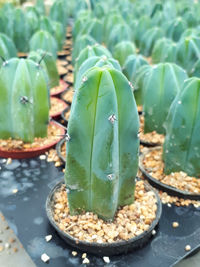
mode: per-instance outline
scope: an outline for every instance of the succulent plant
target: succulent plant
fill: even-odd
[[[164,33],[162,29],[158,27],[154,27],[146,31],[141,40],[140,45],[140,52],[146,56],[148,56],[147,57],[151,55],[154,45],[156,41],[164,36]]]
[[[36,63],[40,63],[41,66],[45,72],[46,77],[49,89],[50,88],[52,88],[58,85],[59,85],[59,76],[55,60],[51,53],[46,52],[42,50],[36,50],[38,51],[34,51],[30,52],[28,58],[31,60],[35,61]]]
[[[145,15],[146,16],[142,16],[138,19],[137,26],[135,29],[134,38],[135,42],[138,47],[140,46],[141,40],[143,37],[146,31],[152,27],[152,22],[150,17]]]
[[[151,72],[152,67],[150,65],[146,64],[142,65],[141,65],[137,70],[135,74],[134,82],[133,80],[132,82],[134,90],[134,95],[136,102],[138,106],[143,105],[144,99],[143,101],[144,95],[144,89],[146,82],[146,78],[147,80],[150,70]],[[139,62],[141,62],[140,60]]]
[[[189,73],[191,73],[194,65],[200,58],[200,39],[199,37],[191,36],[180,40],[180,41],[177,46],[177,63],[182,67]]]
[[[93,57],[89,57],[88,59],[84,61],[80,67],[79,71],[78,71],[75,83],[75,89],[80,87],[82,80],[83,78],[84,80],[84,75],[90,68],[95,67],[99,67],[108,66],[112,68],[114,68],[119,71],[121,71],[121,68],[119,64],[116,60],[112,58],[108,58],[105,56],[91,56]]]
[[[68,18],[67,17],[67,11],[66,6],[64,1],[60,0],[56,0],[51,7],[50,11],[50,15],[49,15],[52,20],[59,22],[63,25],[64,29],[66,27]]]
[[[87,35],[81,35],[83,36],[78,36],[75,43],[73,47],[72,57],[72,61],[74,64],[77,57],[78,57],[81,51],[89,45],[91,46],[95,44],[96,44],[96,42],[91,36]]]
[[[155,43],[152,53],[152,63],[155,64],[162,62],[174,62],[175,64],[176,60],[177,44],[170,39],[164,37],[162,38],[157,40]]]
[[[187,28],[187,24],[185,20],[180,17],[178,17],[176,18],[168,23],[167,22],[166,31],[166,35],[169,39],[170,38],[176,42],[179,41],[180,38],[182,34]]]
[[[39,64],[37,64],[31,60],[25,59],[12,58],[11,60],[5,61],[0,70],[0,86],[1,90],[0,105],[0,138],[5,139],[12,138],[17,139],[21,139],[25,142],[32,142],[35,137],[45,137],[47,134],[47,128],[49,117],[49,102],[47,84],[42,69]]]
[[[48,32],[43,30],[39,30],[33,35],[29,43],[30,49],[30,51],[36,51],[39,49],[41,49],[52,54],[56,60],[57,56],[57,50],[58,48],[57,43],[54,37]]]
[[[96,44],[92,46],[88,46],[81,51],[78,58],[77,59],[75,64],[74,75],[75,80],[76,80],[76,76],[78,72],[80,67],[85,60],[92,56],[105,56],[109,58],[113,56],[111,54],[104,46]]]
[[[166,127],[166,136],[164,146],[163,157],[165,165],[165,169],[164,170],[166,174],[173,172],[183,171],[191,176],[200,177],[200,164],[199,166],[200,158],[200,140],[199,136],[200,122],[200,79],[194,77],[187,80],[184,84],[171,106],[165,127]]]
[[[2,33],[0,33],[0,57],[3,59],[0,59],[0,66],[2,65],[3,61],[3,60],[7,60],[13,57],[16,57],[17,55],[17,50],[13,42],[9,37]]]
[[[117,24],[114,26],[113,27],[110,33],[109,37],[107,41],[107,45],[110,51],[113,52],[113,50],[116,44],[117,44],[123,40],[130,41],[132,41],[132,33],[130,28],[125,22],[123,23]]]
[[[31,37],[37,30],[39,26],[39,15],[35,7],[30,7],[26,10],[25,14],[27,23],[29,28],[30,34]]]
[[[82,30],[84,25],[86,24],[89,19],[91,19],[91,12],[87,11],[85,11],[76,19],[74,24],[73,27],[72,35],[74,40],[75,40]]]
[[[170,106],[176,96],[180,90],[181,87],[184,82],[184,80],[188,78],[186,72],[180,67],[173,63],[160,63],[151,69],[145,82],[144,95],[144,101],[143,106],[145,123],[144,126],[144,133],[155,131],[160,134],[165,134],[165,129],[163,125],[166,120]]]
[[[138,166],[138,155],[139,141],[138,137],[139,123],[137,110],[132,91],[128,81],[122,73],[114,69],[105,66],[104,68],[94,67],[88,71],[82,84],[76,91],[72,105],[71,113],[68,126],[66,167],[65,178],[68,195],[68,201],[71,214],[81,213],[85,211],[91,211],[106,220],[112,220],[118,207],[130,204],[134,201],[134,192],[135,178]]]
[[[113,50],[113,57],[118,60],[121,66],[123,66],[127,58],[131,55],[136,54],[136,48],[134,43],[129,41],[122,41],[116,45]]]
[[[113,29],[113,26],[119,24],[123,24],[124,22],[123,18],[122,17],[119,13],[120,12],[116,12],[116,10],[109,12],[104,18],[104,23],[103,21],[104,27],[104,41],[107,45],[108,43],[109,37]]]

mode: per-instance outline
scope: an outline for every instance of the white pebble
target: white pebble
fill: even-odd
[[[10,248],[10,244],[9,243],[5,243],[5,247],[6,249]]]
[[[190,245],[186,245],[185,248],[186,251],[190,251],[191,250],[191,246]]]
[[[16,194],[18,191],[18,189],[14,189],[12,190],[13,194]]]
[[[45,236],[46,243],[47,242],[48,242],[52,239],[52,235],[49,235]]]
[[[103,259],[105,263],[110,263],[110,258],[106,256],[104,256]]]
[[[75,256],[77,256],[77,252],[76,251],[72,251],[72,255]]]
[[[39,159],[40,157],[40,160],[45,160],[46,159],[46,155],[40,155]]]
[[[84,264],[89,264],[90,262],[88,258],[86,258],[81,262]]]
[[[47,262],[49,261],[50,257],[45,253],[44,252],[41,256],[41,260],[46,263]]]
[[[156,231],[154,230],[152,230],[152,235],[155,235],[156,233]]]
[[[82,254],[82,259],[85,259],[87,256],[87,254],[85,253]]]

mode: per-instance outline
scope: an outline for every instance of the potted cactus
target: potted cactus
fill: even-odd
[[[66,158],[65,179],[66,186],[63,186],[62,180],[51,192],[46,203],[47,214],[52,224],[65,241],[72,245],[91,252],[111,255],[129,251],[131,249],[142,246],[149,239],[152,230],[158,222],[159,217],[161,212],[158,199],[157,200],[153,192],[148,194],[155,197],[149,211],[150,213],[153,205],[154,214],[148,222],[146,226],[135,235],[130,235],[121,228],[114,231],[109,231],[110,227],[115,227],[120,224],[117,214],[125,206],[127,211],[133,205],[134,197],[134,189],[138,187],[135,179],[138,166],[138,156],[139,142],[138,135],[139,123],[137,110],[130,84],[123,74],[116,69],[105,66],[103,67],[93,67],[86,72],[81,85],[76,91],[72,106],[66,138],[67,142]],[[91,220],[86,218],[94,218],[94,224],[99,225],[105,225],[105,233],[97,230],[95,235],[86,234],[87,230],[87,224],[90,224]],[[84,219],[85,230],[77,228],[79,235],[74,235],[72,230],[73,226],[72,220],[76,218],[76,225],[83,225],[83,217]],[[137,228],[136,224],[132,220],[133,218],[129,220],[135,225],[128,224],[133,231]],[[65,202],[58,203],[61,195]],[[64,213],[57,213],[61,206]],[[67,223],[62,222],[60,218],[65,218]]]
[[[118,60],[122,68],[125,62],[128,57],[128,56],[136,54],[136,48],[134,43],[129,41],[122,41],[115,46],[113,50],[113,57]]]
[[[0,156],[3,157],[22,158],[27,157],[32,157],[40,154],[52,147],[59,141],[59,137],[55,135],[63,134],[63,129],[53,124],[49,124],[49,100],[47,84],[44,73],[40,65],[29,59],[21,59],[13,58],[4,62],[0,70],[0,88],[1,92],[0,105]],[[9,78],[13,76],[13,80]]]
[[[3,60],[7,60],[13,57],[16,57],[17,55],[17,50],[14,43],[13,42],[9,37],[2,33],[0,33],[0,55],[1,59],[0,62],[0,66],[2,65],[3,61]]]
[[[182,198],[186,198],[200,200],[200,186],[199,147],[200,143],[199,134],[199,129],[200,125],[199,121],[200,111],[200,79],[196,78],[190,78],[185,81],[181,89],[174,100],[170,108],[168,116],[165,124],[166,136],[163,147],[153,150],[146,151],[141,160],[141,168],[144,174],[149,180],[153,184],[158,188],[171,194]],[[148,155],[149,160],[147,163],[147,159],[146,155]]]

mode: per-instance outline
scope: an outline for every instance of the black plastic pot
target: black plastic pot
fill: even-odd
[[[54,194],[61,186],[65,182],[61,181],[61,182],[57,183],[54,187],[50,192],[47,198],[46,203],[46,210],[47,216],[51,224],[56,230],[62,239],[68,244],[76,248],[90,253],[99,255],[108,256],[128,253],[130,251],[138,249],[143,247],[151,238],[153,229],[157,226],[161,216],[162,210],[162,205],[160,199],[158,195],[152,188],[152,187],[146,184],[146,188],[152,191],[156,194],[157,202],[157,211],[156,218],[151,225],[148,230],[144,232],[140,235],[127,241],[123,241],[115,242],[107,244],[93,243],[81,241],[69,235],[60,229],[55,222],[52,212],[52,203]]]
[[[155,147],[160,146],[163,144],[157,143],[153,143],[142,140],[140,140],[140,145],[142,145],[148,147]]]
[[[71,105],[71,102],[70,101],[66,101],[63,96],[65,93],[66,95],[66,91],[67,92],[72,89],[69,87],[61,94],[61,99],[67,103],[67,104]]]
[[[69,111],[71,107],[70,106],[68,107],[64,110],[63,111],[61,114],[61,118],[64,122],[64,125],[67,126],[68,125],[68,121],[65,117],[65,113]]]
[[[65,156],[64,158],[61,152],[61,148],[62,146],[66,141],[66,139],[64,138],[62,139],[57,143],[56,147],[56,151],[58,156],[63,162],[64,164],[66,161]]]
[[[140,160],[139,167],[141,171],[144,176],[152,186],[158,189],[163,191],[172,196],[174,196],[185,199],[196,200],[200,200],[200,194],[195,194],[185,191],[178,189],[169,185],[165,184],[161,182],[157,179],[151,176],[145,169],[142,163],[144,156],[142,153],[140,156]]]

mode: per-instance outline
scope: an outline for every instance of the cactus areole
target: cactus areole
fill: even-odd
[[[138,157],[139,141],[138,137],[139,121],[136,106],[131,87],[128,81],[122,73],[105,65],[104,67],[95,67],[88,70],[83,78],[81,86],[76,90],[72,106],[68,129],[67,151],[65,181],[67,186],[69,207],[71,214],[77,214],[86,211],[92,211],[105,220],[112,220],[118,207],[121,206],[131,204],[134,200],[135,177],[138,169]]]
[[[35,137],[46,137],[47,133],[47,127],[49,119],[49,102],[47,85],[44,74],[40,65],[28,59],[22,59],[14,58],[4,62],[0,69],[0,139],[6,139],[10,138],[17,139],[21,139],[25,142],[32,142]]]

